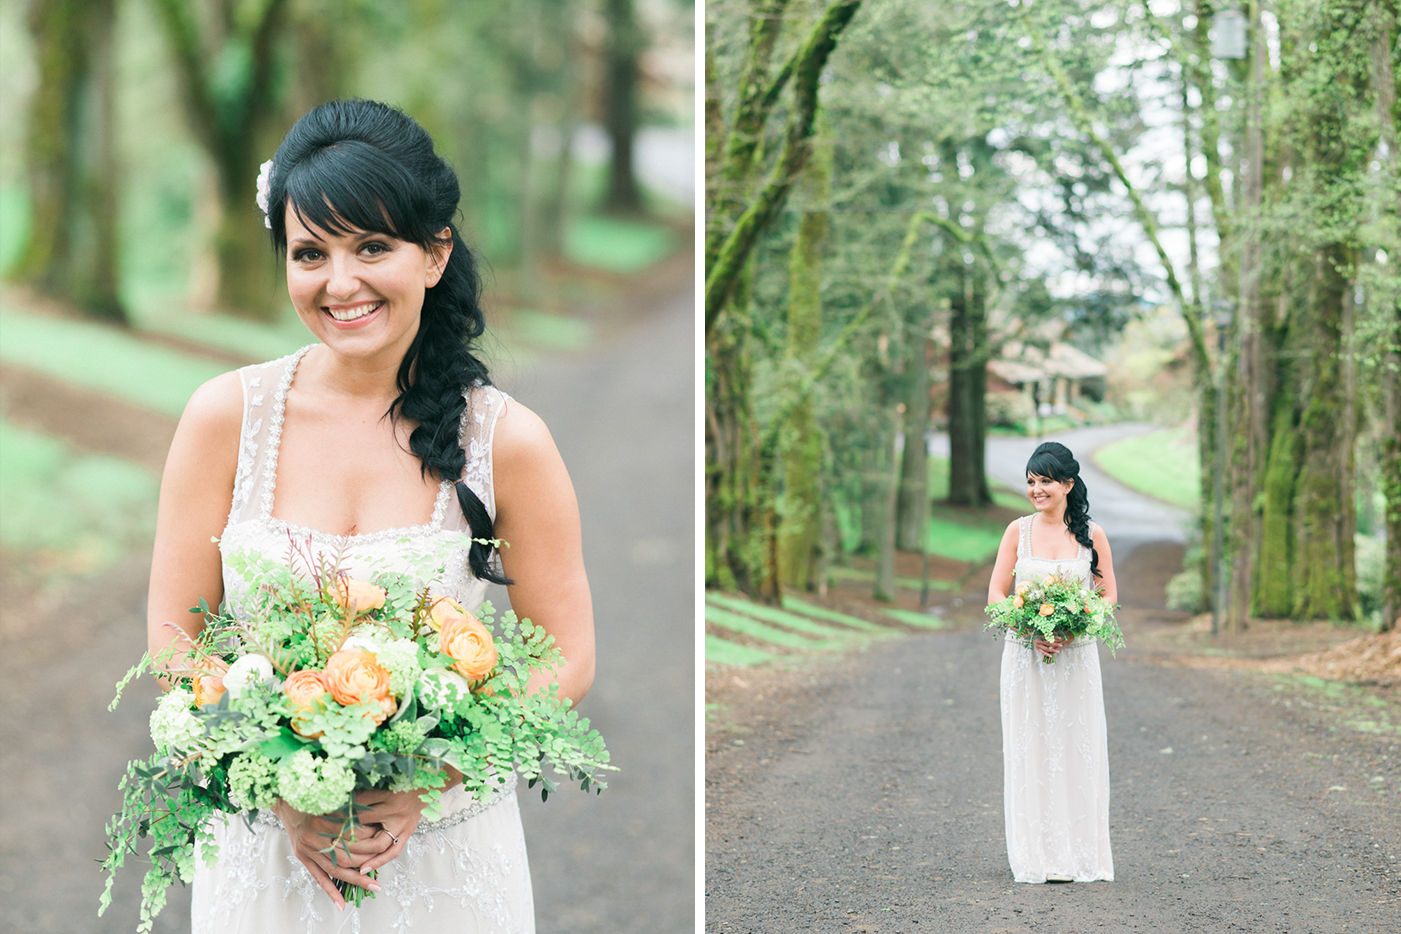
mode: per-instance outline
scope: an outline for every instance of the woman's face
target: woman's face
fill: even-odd
[[[415,244],[380,233],[355,231],[343,235],[305,226],[291,207],[286,211],[287,249],[286,269],[289,295],[302,321],[319,340],[335,353],[362,358],[384,355],[397,365],[417,334],[426,289],[438,283],[451,246],[432,254]]]
[[[1038,475],[1028,473],[1027,478],[1027,494],[1034,507],[1040,512],[1050,514],[1063,513],[1065,501],[1074,484],[1074,480],[1058,481]]]

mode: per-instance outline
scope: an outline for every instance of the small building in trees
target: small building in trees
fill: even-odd
[[[989,381],[986,400],[988,423],[1008,425],[1024,424],[1036,416],[1063,415],[1079,420],[1087,416],[1082,410],[1085,401],[1100,402],[1104,399],[1107,369],[1104,364],[1069,344],[1053,340],[1048,346],[1011,340],[988,365]]]

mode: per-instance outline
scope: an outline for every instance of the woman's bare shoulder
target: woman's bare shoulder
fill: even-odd
[[[493,458],[499,465],[503,460],[508,462],[520,459],[528,459],[555,452],[555,444],[547,426],[535,412],[520,402],[512,399],[497,420],[492,441]]]
[[[244,408],[242,382],[235,370],[209,380],[196,389],[187,403],[176,431],[167,465],[167,472],[173,466],[231,474],[236,462]]]
[[[197,388],[188,401],[181,418],[181,424],[200,430],[227,430],[231,428],[236,433],[240,429],[243,412],[243,390],[238,371],[230,371],[207,381]]]

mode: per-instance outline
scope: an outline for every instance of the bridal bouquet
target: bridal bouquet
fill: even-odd
[[[1036,582],[1024,582],[1018,585],[1013,594],[984,608],[990,619],[984,628],[1000,633],[1004,629],[1009,629],[1030,648],[1037,637],[1049,642],[1063,636],[1068,638],[1095,637],[1102,639],[1113,653],[1124,644],[1122,633],[1114,617],[1115,606],[1108,603],[1103,596],[1080,581],[1053,573]],[[1044,663],[1053,664],[1056,656],[1043,656]]]
[[[440,576],[429,555],[414,575],[384,574],[367,581],[352,580],[307,547],[284,565],[247,553],[227,559],[244,583],[239,614],[213,612],[204,604],[190,612],[205,614],[205,629],[194,641],[182,632],[163,654],[143,657],[119,684],[115,706],[125,685],[145,670],[159,671],[178,658],[162,675],[175,682],[150,718],[155,756],[131,763],[123,780],[124,806],[107,827],[109,854],[102,867],[109,875],[100,910],[109,905],[114,875],[139,837],[151,837],[150,864],[142,886],[141,931],[149,931],[172,883],[192,879],[197,842],[210,862],[217,852],[205,823],[219,811],[251,818],[280,800],[309,815],[343,814],[343,837],[355,829],[357,790],[421,791],[427,820],[435,820],[450,766],[461,773],[464,790],[485,800],[513,768],[546,797],[559,786],[541,773],[546,764],[585,790],[605,788],[595,773],[611,768],[602,738],[557,695],[558,686],[526,693],[531,671],[558,669],[564,660],[550,635],[508,611],[497,620],[488,602],[475,618],[455,601],[414,584]],[[345,896],[357,905],[372,892],[344,885]]]

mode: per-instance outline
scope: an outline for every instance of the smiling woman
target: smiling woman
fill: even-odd
[[[509,585],[512,609],[546,631],[565,655],[561,667],[533,675],[532,689],[557,681],[560,697],[576,702],[590,689],[594,668],[593,618],[573,487],[548,431],[536,415],[495,389],[471,345],[484,331],[475,261],[455,227],[458,181],[421,126],[394,108],[368,101],[337,101],[315,108],[293,127],[258,182],[275,248],[285,252],[289,294],[302,321],[319,342],[288,357],[215,378],[196,391],[181,419],[163,477],[149,600],[148,635],[153,656],[204,626],[184,608],[202,603],[238,614],[245,595],[233,568],[246,553],[282,560],[292,540],[353,578],[398,572],[471,612],[481,604],[487,580]],[[345,838],[341,820],[298,812],[283,801],[254,821],[214,821],[208,829],[219,852],[213,865],[197,859],[193,905],[195,932],[314,932],[350,929],[325,908],[347,909],[337,882],[384,893],[351,910],[354,930],[392,930],[414,926],[467,932],[534,931],[532,895],[511,771],[503,768],[499,790],[483,801],[461,793],[454,771],[429,823],[420,790],[375,789],[359,793],[360,831]],[[427,554],[444,560],[433,580],[413,576]],[[181,650],[168,665],[172,673],[197,665]]]

